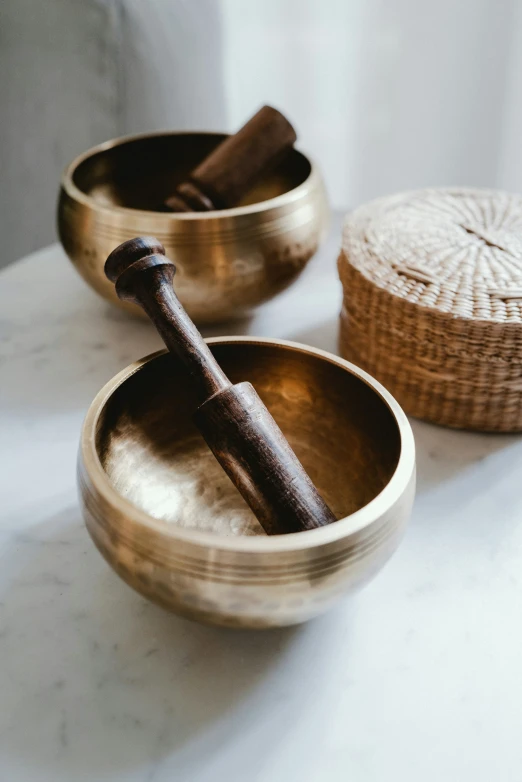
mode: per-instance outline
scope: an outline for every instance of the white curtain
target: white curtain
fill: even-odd
[[[334,207],[346,209],[375,196],[407,188],[452,184],[499,187],[522,192],[522,0],[44,0],[0,0],[0,168],[0,228],[3,238],[0,265],[54,240],[54,207],[60,172],[71,158],[90,146],[112,136],[161,128],[236,129],[263,103],[271,103],[285,111],[298,129],[300,146],[320,162]]]
[[[387,192],[430,185],[464,185],[502,187],[522,191],[522,164],[519,149],[522,138],[522,1],[510,0],[222,0],[225,87],[230,128],[236,127],[263,102],[272,103],[288,114],[298,130],[301,147],[318,160],[325,175],[332,202],[336,207],[347,207]]]

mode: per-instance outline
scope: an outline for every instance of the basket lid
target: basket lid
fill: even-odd
[[[499,191],[458,188],[440,189],[436,188],[403,193],[378,199],[359,208],[347,216],[344,226],[340,270],[344,263],[349,263],[376,286],[412,303],[459,318],[511,323],[522,323],[522,196]]]

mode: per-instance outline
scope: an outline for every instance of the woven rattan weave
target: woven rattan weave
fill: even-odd
[[[341,354],[369,372],[387,386],[409,414],[448,426],[495,431],[522,431],[522,196],[496,191],[464,189],[429,189],[382,198],[363,206],[346,217],[338,266],[344,292],[340,338]]]

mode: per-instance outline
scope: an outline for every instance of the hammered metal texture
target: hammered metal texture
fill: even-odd
[[[91,407],[83,431],[79,465],[81,494],[87,526],[98,548],[123,579],[149,598],[179,613],[207,622],[232,626],[267,627],[301,622],[323,611],[344,594],[367,580],[380,568],[398,544],[413,501],[415,464],[413,438],[406,417],[391,396],[370,378],[341,359],[314,349],[273,340],[209,339],[214,354],[233,382],[252,381],[315,483],[340,520],[334,524],[307,532],[267,537],[244,502],[208,452],[208,448],[191,422],[193,403],[180,382],[181,370],[170,354],[160,353],[123,371],[101,391]]]
[[[224,136],[218,134],[172,133],[130,137],[112,141],[88,151],[69,166],[62,179],[58,208],[58,228],[63,247],[82,277],[102,296],[113,303],[140,314],[139,308],[119,301],[103,270],[106,257],[119,243],[139,235],[154,235],[164,244],[167,256],[173,260],[177,268],[174,284],[177,294],[192,319],[201,324],[223,321],[241,316],[283,290],[295,280],[316,250],[327,229],[328,209],[323,183],[315,166],[294,149],[278,169],[257,186],[240,207],[215,212],[174,214],[157,211],[158,206],[172,193],[174,187]]]

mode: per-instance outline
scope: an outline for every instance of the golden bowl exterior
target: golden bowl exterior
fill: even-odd
[[[178,269],[174,283],[177,294],[192,319],[201,324],[218,322],[241,316],[283,290],[295,280],[315,252],[328,227],[328,206],[322,179],[316,167],[301,153],[293,150],[277,170],[251,192],[247,202],[235,208],[215,212],[175,214],[157,211],[157,207],[171,194],[175,185],[225,136],[211,133],[160,133],[127,137],[108,142],[88,151],[71,163],[62,178],[58,207],[58,232],[65,251],[86,282],[103,297],[117,305],[141,314],[140,308],[118,301],[113,285],[105,278],[103,268],[106,257],[121,242],[139,235],[152,235],[159,239]]]
[[[220,535],[197,526],[209,513],[208,486],[214,482],[219,501],[231,516],[234,502],[244,503],[217,463],[212,472],[208,449],[190,421],[191,398],[181,387],[175,359],[163,351],[133,364],[110,381],[93,401],[84,423],[79,454],[79,482],[84,517],[91,537],[107,561],[128,584],[150,599],[179,614],[207,623],[252,628],[272,627],[299,623],[318,615],[377,572],[398,545],[413,502],[415,482],[415,451],[412,431],[400,406],[378,382],[349,362],[319,350],[281,340],[238,338],[212,338],[208,344],[234,383],[239,379],[252,381],[314,481],[340,520],[326,527],[290,535]],[[188,528],[177,525],[184,508],[191,508]],[[137,486],[136,502],[128,501]],[[172,512],[165,514],[165,497]]]

